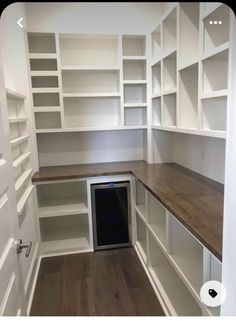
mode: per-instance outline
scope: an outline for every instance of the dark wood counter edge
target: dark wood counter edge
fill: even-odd
[[[144,161],[132,161],[128,162],[100,163],[76,165],[69,165],[46,167],[42,167],[39,172],[34,173],[32,180],[33,183],[70,179],[84,178],[100,176],[119,175],[125,175],[123,174],[133,175],[136,179],[142,183],[147,190],[165,206],[170,213],[174,216],[214,255],[222,262],[222,253],[217,250],[209,244],[205,238],[195,229],[177,214],[175,212],[170,206],[143,181],[133,169],[127,170],[128,169],[120,170],[103,170],[96,172],[87,172],[83,174],[81,172],[76,174],[74,172],[68,174],[67,168],[81,169],[87,166],[95,167],[99,166],[122,165],[127,166],[129,163],[133,165],[137,165],[141,164],[145,167],[141,171],[145,170],[152,167],[152,165],[158,165],[156,164],[148,164]],[[165,165],[178,171],[190,177],[195,179],[203,184],[212,188],[221,193],[225,192],[224,191],[224,185],[193,171],[186,168],[178,164],[174,163],[164,163]],[[63,174],[58,175],[58,169],[63,170]],[[43,174],[44,171],[46,174]],[[50,175],[48,174],[50,171]]]

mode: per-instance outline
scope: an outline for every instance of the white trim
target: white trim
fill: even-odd
[[[32,285],[27,306],[27,316],[31,315],[30,314],[30,312],[33,300],[35,290],[38,276],[41,263],[41,258],[39,255],[36,269],[34,276]]]

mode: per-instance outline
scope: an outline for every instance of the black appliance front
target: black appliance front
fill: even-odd
[[[130,209],[131,209],[130,200],[130,183],[127,181],[121,182],[97,184],[91,184],[92,203],[93,223],[94,246],[95,250],[119,247],[131,246],[130,228],[131,224]]]

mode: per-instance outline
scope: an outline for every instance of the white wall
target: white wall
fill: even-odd
[[[225,158],[225,140],[207,137],[190,135],[182,134],[174,134],[174,152],[173,161],[177,163],[201,174],[219,182],[224,184]]]
[[[124,131],[113,131],[77,133],[49,134],[51,135],[44,134],[38,135],[39,162],[41,166],[66,165],[73,164],[95,163],[117,161],[140,160],[144,159],[144,151],[143,149],[144,139],[142,130]]]
[[[6,88],[10,88],[23,94],[27,97],[25,103],[28,115],[30,112],[31,104],[28,79],[27,64],[24,29],[19,27],[16,22],[22,17],[24,18],[24,24],[26,23],[24,3],[17,3],[6,8],[1,17],[0,23],[1,37],[1,46],[3,67],[5,84]],[[28,203],[27,210],[21,217],[19,220],[19,237],[23,239],[24,242],[32,241],[33,245],[30,256],[28,259],[23,254],[19,258],[21,265],[20,274],[21,272],[23,286],[25,285],[31,265],[35,247],[39,239],[38,232],[38,228],[36,220],[36,209],[33,196],[31,197]],[[26,294],[27,297],[29,295],[29,291]]]
[[[156,25],[163,12],[163,4],[160,2],[106,2],[76,2],[40,3],[29,2],[31,3],[26,3],[26,10],[28,27],[30,30],[39,31],[68,32],[91,33],[102,33],[106,34],[119,33],[143,33],[150,32]]]

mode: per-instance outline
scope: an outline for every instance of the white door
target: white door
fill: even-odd
[[[25,308],[23,289],[19,275],[19,260],[16,248],[16,242],[19,230],[18,229],[18,222],[14,189],[11,159],[9,139],[7,132],[7,119],[6,96],[4,84],[2,67],[0,62],[0,316],[9,315],[13,316],[23,314],[25,314]]]

